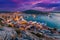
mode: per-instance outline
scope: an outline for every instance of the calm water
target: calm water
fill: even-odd
[[[50,15],[52,16],[48,16],[38,15],[36,17],[30,16],[27,17],[26,15],[25,19],[28,21],[37,21],[38,22],[48,24],[46,25],[52,28],[56,28],[60,29],[60,14],[58,13],[54,14],[56,13],[52,14]]]

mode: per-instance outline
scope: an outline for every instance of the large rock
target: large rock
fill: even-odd
[[[14,29],[7,27],[3,27],[2,29],[1,27],[0,34],[0,38],[5,40],[9,40],[12,39],[13,35],[14,36],[16,37],[17,35],[16,31]]]

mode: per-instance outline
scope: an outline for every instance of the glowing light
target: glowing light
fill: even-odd
[[[36,16],[37,15],[33,15],[34,19]]]
[[[15,19],[17,22],[19,19],[17,15]]]

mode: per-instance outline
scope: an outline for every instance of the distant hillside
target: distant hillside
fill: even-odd
[[[25,10],[27,11],[23,11],[23,13],[32,14],[47,14],[49,13],[45,12],[34,10]]]
[[[0,13],[13,13],[10,11],[0,11]]]

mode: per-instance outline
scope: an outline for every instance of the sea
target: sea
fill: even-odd
[[[28,21],[34,21],[46,24],[46,26],[47,26],[51,28],[55,28],[60,29],[60,13],[52,13],[49,15],[36,15],[35,17],[29,14],[30,15],[26,15],[24,19]]]

